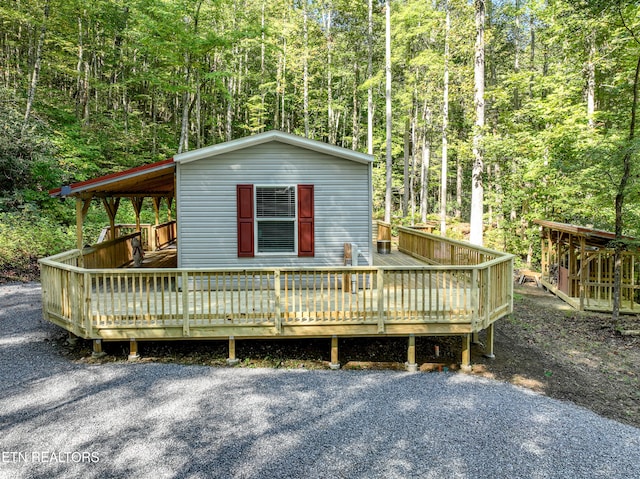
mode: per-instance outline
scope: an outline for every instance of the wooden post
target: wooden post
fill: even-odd
[[[167,221],[171,221],[172,219],[172,207],[173,197],[167,197],[167,203],[168,207],[167,214]]]
[[[485,352],[484,356],[491,359],[495,359],[494,350],[494,327],[495,323],[491,323],[486,330],[486,339]]]
[[[76,244],[77,248],[80,252],[78,260],[78,267],[84,267],[84,258],[82,252],[84,244],[83,239],[83,224],[85,219],[91,202],[91,198],[83,199],[79,197],[76,197],[76,232],[77,240]]]
[[[160,224],[160,216],[159,218],[160,213],[160,209],[162,198],[160,197],[153,197],[153,202],[155,217],[155,224],[156,226]]]
[[[339,362],[338,349],[338,337],[334,335],[331,339],[331,357],[330,368],[334,370],[340,369],[341,366]]]
[[[236,350],[235,337],[233,336],[229,336],[229,350],[228,354],[227,363],[229,366],[233,366],[238,365],[239,361],[236,357]]]
[[[136,231],[141,233],[141,228],[140,215],[144,201],[144,197],[135,197],[135,196],[130,198],[134,210],[135,216]]]
[[[107,354],[103,352],[102,347],[102,340],[100,339],[94,339],[93,342],[93,348],[92,357],[95,358],[99,358],[103,357]]]
[[[274,315],[275,329],[277,334],[282,334],[282,323],[281,300],[280,270],[274,270]]]
[[[343,266],[353,266],[352,251],[352,243],[344,243],[344,255]],[[345,273],[343,276],[343,292],[351,292],[351,274]]]
[[[190,336],[189,317],[189,282],[188,273],[185,271],[183,271],[181,279],[182,298],[183,328],[183,336],[187,337]],[[195,289],[195,283],[194,286]]]
[[[385,333],[385,321],[384,298],[384,270],[378,268],[377,273],[377,290],[378,326],[378,333]]]
[[[579,310],[584,312],[584,307],[586,291],[585,285],[587,281],[587,269],[586,246],[586,239],[583,235],[580,239],[580,257],[579,296]]]
[[[461,369],[467,371],[471,370],[471,334],[467,333],[462,336],[462,342],[461,365]]]
[[[409,337],[408,352],[407,356],[408,358],[406,366],[408,372],[418,372],[418,366],[416,362],[415,334],[410,334]]]
[[[136,339],[135,338],[131,338],[129,344],[130,342],[130,352],[128,356],[128,360],[131,361],[135,361],[139,359],[138,348],[138,344]]]

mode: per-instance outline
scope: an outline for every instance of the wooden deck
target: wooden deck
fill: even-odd
[[[201,269],[193,270],[157,267],[175,264],[175,250],[163,250],[146,256],[142,269],[84,269],[77,266],[79,255],[77,250],[41,261],[44,318],[81,337],[96,340],[218,339],[223,338],[306,337],[369,336],[463,335],[467,346],[471,334],[487,329],[491,332],[490,355],[492,351],[492,330],[494,322],[512,311],[512,256],[483,249],[478,251],[470,245],[407,229],[402,231],[400,248],[411,255],[394,249],[390,255],[375,255],[376,265],[356,267],[229,269]],[[437,251],[439,264],[433,265],[420,260],[429,251]],[[469,357],[467,347],[463,351],[462,364],[468,364]]]

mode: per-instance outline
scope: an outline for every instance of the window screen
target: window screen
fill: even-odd
[[[290,186],[283,187],[256,187],[256,216],[259,253],[295,252],[295,230],[296,208],[295,188]]]

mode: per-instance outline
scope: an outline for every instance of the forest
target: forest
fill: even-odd
[[[0,270],[19,276],[32,269],[37,258],[75,247],[75,205],[48,197],[52,188],[167,158],[182,152],[276,128],[374,155],[374,216],[400,223],[480,224],[480,243],[515,254],[524,264],[539,261],[539,230],[533,219],[546,219],[615,231],[619,235],[640,236],[639,175],[636,118],[640,64],[640,3],[632,0],[134,0],[0,0]],[[93,238],[109,220],[97,202],[89,211],[86,225],[88,237]],[[118,222],[131,222],[133,213],[123,201]],[[462,229],[448,228],[447,234],[458,235]]]

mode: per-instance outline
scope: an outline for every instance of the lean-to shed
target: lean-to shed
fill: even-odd
[[[577,309],[607,312],[611,311],[613,304],[614,252],[609,244],[616,238],[614,233],[586,227],[543,220],[535,220],[541,231],[541,249],[542,285]],[[622,255],[621,274],[621,312],[640,312],[640,250],[635,247],[626,250]],[[629,242],[634,238],[624,237]]]
[[[178,268],[208,267],[307,267],[344,265],[344,243],[354,243],[359,250],[358,265],[372,265],[372,156],[278,131],[270,131],[248,137],[175,155],[178,252]]]

